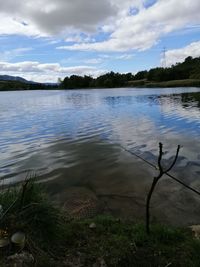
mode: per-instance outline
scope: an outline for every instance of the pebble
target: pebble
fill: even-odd
[[[91,223],[89,226],[90,229],[95,229],[96,228],[96,224],[95,223]]]

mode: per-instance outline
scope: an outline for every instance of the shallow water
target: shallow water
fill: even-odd
[[[192,88],[160,89],[114,89],[76,90],[60,91],[34,91],[0,92],[0,151],[1,155],[0,168],[1,184],[15,183],[25,179],[28,172],[37,174],[39,181],[46,181],[52,195],[64,195],[72,187],[89,189],[106,204],[106,210],[114,214],[126,217],[143,217],[146,194],[156,171],[145,163],[123,150],[123,147],[132,151],[152,162],[156,163],[158,152],[158,143],[162,142],[165,148],[164,163],[168,165],[174,154],[178,143],[182,146],[177,164],[173,170],[172,174],[200,191],[200,89]],[[153,214],[161,220],[184,224],[198,222],[200,218],[198,212],[200,204],[200,198],[194,194],[189,192],[180,185],[165,177],[160,183],[152,202]]]

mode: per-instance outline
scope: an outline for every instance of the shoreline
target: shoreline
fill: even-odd
[[[109,267],[126,267],[139,266],[143,267],[158,266],[175,266],[191,266],[198,267],[200,263],[200,258],[199,254],[200,244],[199,238],[192,235],[197,233],[193,231],[194,227],[189,228],[168,226],[164,224],[152,221],[150,234],[146,234],[144,221],[137,221],[123,220],[107,215],[101,215],[77,218],[73,218],[73,213],[69,214],[66,210],[53,204],[42,187],[32,182],[27,182],[17,189],[10,189],[1,196],[1,201],[3,209],[10,207],[1,225],[1,229],[7,229],[2,233],[5,235],[4,240],[8,240],[9,246],[0,249],[4,252],[0,254],[1,266],[14,266],[20,259],[25,266],[56,266],[65,267],[69,266],[86,267],[100,266]],[[25,241],[22,249],[15,246],[12,242],[12,236],[17,233],[25,235]],[[75,210],[80,213],[80,208]]]
[[[45,86],[44,88],[40,87],[34,88],[34,86],[28,87],[31,85],[22,83],[17,85],[17,87],[11,87],[10,89],[6,88],[1,89],[1,86],[0,88],[0,92],[19,91],[37,91],[42,90],[42,91],[63,90],[83,90],[104,89],[109,89],[130,88],[143,88],[147,89],[158,88],[172,88],[187,87],[200,88],[200,80],[196,79],[186,79],[184,80],[172,80],[160,82],[143,80],[137,80],[129,81],[128,84],[123,85],[125,86],[113,87],[94,87],[66,88],[49,86],[43,85]],[[8,85],[6,82],[6,87],[12,84],[13,83],[8,82]],[[1,85],[1,80],[0,83]]]

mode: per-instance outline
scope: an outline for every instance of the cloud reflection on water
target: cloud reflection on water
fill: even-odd
[[[177,177],[198,188],[200,184],[198,180],[200,172],[200,145],[198,141],[200,130],[200,111],[198,99],[198,89],[178,89],[125,89],[61,91],[2,92],[0,99],[0,122],[1,126],[0,139],[0,149],[1,153],[0,174],[3,182],[16,182],[25,178],[27,171],[35,171],[41,180],[51,180],[52,187],[61,190],[68,186],[89,184],[99,192],[120,192],[126,194],[133,192],[144,195],[155,172],[127,153],[123,152],[119,145],[123,146],[136,152],[152,162],[156,162],[158,150],[158,142],[163,142],[166,151],[165,158],[166,165],[172,159],[177,144],[182,145],[180,157],[174,173]],[[181,187],[171,184],[168,180],[160,186],[160,192],[166,195],[166,186],[169,191],[176,191],[175,198],[179,200]],[[166,196],[169,205],[174,198]],[[159,207],[159,191],[155,203]],[[190,90],[190,95],[184,95]],[[192,201],[196,201],[192,195]]]

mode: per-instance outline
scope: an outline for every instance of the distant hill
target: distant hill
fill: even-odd
[[[31,81],[29,81],[21,77],[17,76],[4,75],[0,75],[0,81],[17,81],[25,83],[35,83]]]
[[[0,75],[0,91],[4,91],[21,90],[39,90],[43,89],[48,90],[53,89],[57,89],[59,85],[58,83],[40,83],[32,81],[29,81],[21,77],[17,76],[4,75]]]
[[[58,83],[54,83],[48,82],[50,83],[46,82],[48,83],[41,83],[27,80],[21,77],[17,76],[4,75],[0,75],[0,81],[8,81],[8,82],[12,81],[19,82],[27,84],[43,84],[47,86],[57,86],[60,84]]]

